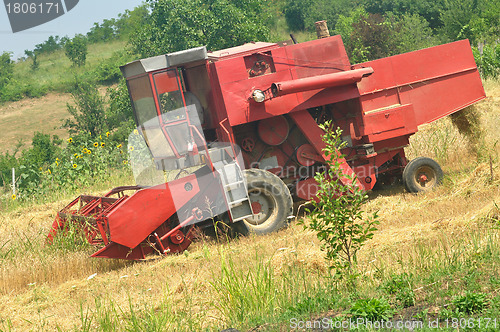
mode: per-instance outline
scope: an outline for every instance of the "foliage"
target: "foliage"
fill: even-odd
[[[65,54],[75,66],[84,66],[86,61],[86,57],[88,53],[86,36],[85,38],[83,35],[77,35],[72,39],[67,41],[64,46]]]
[[[117,87],[112,88],[108,88],[109,101],[109,105],[106,111],[106,122],[109,129],[113,130],[112,137],[116,142],[125,142],[129,134],[135,127],[135,123],[131,104],[125,80],[123,78],[119,83]]]
[[[93,26],[87,34],[87,38],[90,43],[95,43],[108,41],[116,38],[117,36],[114,26],[116,21],[115,19],[104,19],[101,24],[95,22]]]
[[[368,51],[366,47],[362,42],[360,38],[355,34],[354,24],[361,21],[365,17],[368,15],[368,14],[363,7],[359,7],[354,10],[348,15],[340,15],[337,22],[335,26],[335,33],[341,35],[343,39],[346,49],[350,57],[351,63],[356,63],[363,62],[368,60]]]
[[[486,0],[482,1],[472,0],[445,0],[445,7],[441,13],[440,18],[443,23],[442,33],[451,40],[455,40],[468,38],[473,45],[480,41],[496,42],[500,32],[499,28],[500,20],[500,1],[496,0]]]
[[[500,43],[495,45],[483,45],[481,49],[477,48],[473,48],[473,53],[480,73],[483,78],[496,78],[500,76]]]
[[[465,295],[459,296],[454,297],[452,302],[455,306],[457,311],[461,313],[471,314],[476,313],[481,313],[487,304],[486,295],[481,293],[467,292],[466,291]]]
[[[205,45],[210,49],[221,49],[234,46],[253,41],[264,41],[268,39],[269,30],[263,23],[267,18],[262,14],[266,13],[264,0],[216,0],[212,1],[202,0],[187,1],[175,0],[149,0],[151,14],[148,21],[130,37],[134,52],[143,57],[167,53]]]
[[[17,159],[15,156],[17,152],[15,149],[14,153],[10,154],[11,153],[7,152],[4,154],[0,154],[0,182],[4,187],[11,183],[11,173],[12,168],[17,168],[19,164]]]
[[[67,41],[67,37],[60,38],[59,36],[49,36],[47,40],[42,43],[36,45],[34,51],[32,51],[38,54],[49,54],[61,49],[65,45],[63,44]]]
[[[67,104],[68,112],[75,118],[66,120],[64,126],[69,129],[70,134],[83,133],[89,133],[94,136],[95,136],[104,131],[106,123],[105,119],[104,100],[100,95],[95,84],[86,80],[75,80],[71,93],[76,106],[74,106]]]
[[[398,17],[390,16],[387,18],[392,21],[394,45],[394,54],[404,53],[421,49],[437,45],[439,42],[436,37],[434,37],[428,21],[423,17],[417,14],[404,14]]]
[[[36,51],[25,50],[25,54],[27,57],[32,59],[32,63],[31,68],[33,70],[37,70],[39,67],[38,56],[38,52]]]
[[[287,24],[290,29],[294,31],[306,29],[306,20],[308,19],[308,15],[311,11],[311,8],[314,0],[290,0],[286,2],[284,8],[284,14]]]
[[[8,52],[3,52],[0,56],[0,92],[2,92],[2,88],[12,79],[13,75],[14,67],[14,63],[11,59],[11,54]]]
[[[393,275],[382,287],[388,294],[395,295],[396,301],[404,308],[409,307],[415,305],[415,295],[412,289],[411,278],[408,274],[404,273],[397,275]]]
[[[349,311],[353,318],[361,318],[371,322],[380,321],[387,321],[393,316],[393,312],[388,302],[383,298],[379,299],[375,298],[368,299],[360,299],[355,302],[352,306]]]
[[[126,50],[119,50],[114,52],[110,58],[109,58],[100,62],[92,71],[93,76],[90,77],[90,79],[95,79],[97,82],[108,85],[111,84],[116,83],[123,77],[119,67],[126,63],[134,60],[134,58],[131,53]]]
[[[431,29],[436,29],[442,26],[442,22],[440,19],[440,14],[444,8],[444,4],[445,0],[365,0],[365,6],[366,10],[371,13],[384,15],[389,12],[397,16],[406,15],[417,15],[423,17],[428,22]]]
[[[23,151],[22,155],[22,159],[23,163],[28,165],[32,165],[36,167],[40,167],[46,164],[51,162],[57,151],[57,147],[63,142],[55,135],[51,139],[50,135],[41,133],[36,131],[32,140],[32,147],[28,150]]]
[[[110,133],[93,135],[87,132],[68,138],[68,145],[64,148],[56,149],[49,160],[48,152],[51,148],[44,138],[44,149],[39,149],[47,153],[41,155],[40,160],[44,160],[43,164],[31,164],[28,157],[19,159],[20,166],[18,172],[20,178],[18,182],[20,199],[33,199],[52,191],[67,189],[74,190],[110,175],[113,170],[125,167],[127,163],[122,144],[116,145],[110,138]],[[29,150],[23,154],[27,156],[32,154],[37,155]]]
[[[319,186],[317,194],[318,200],[311,201],[316,210],[311,211],[310,223],[305,226],[315,231],[318,238],[322,243],[322,249],[326,251],[326,257],[337,276],[341,277],[342,272],[352,272],[353,265],[356,263],[357,253],[368,239],[372,238],[378,222],[377,211],[370,215],[364,212],[362,206],[368,198],[364,190],[357,185],[357,178],[355,174],[346,174],[342,172],[341,164],[345,157],[338,152],[346,145],[341,140],[342,131],[338,127],[336,131],[331,130],[331,123],[327,122],[319,125],[325,132],[323,139],[326,145],[324,152],[328,169],[315,175],[315,179]]]
[[[288,0],[283,7],[283,11],[287,25],[290,29],[295,31],[300,30],[306,30],[313,31],[315,28],[314,22],[321,20],[326,20],[331,28],[332,28],[336,25],[339,15],[348,15],[352,8],[361,8],[363,1],[361,0],[350,1],[346,0],[309,0],[305,1],[295,0]]]

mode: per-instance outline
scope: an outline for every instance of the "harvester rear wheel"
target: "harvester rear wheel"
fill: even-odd
[[[240,233],[245,235],[249,233],[254,233],[259,235],[266,234],[276,231],[286,226],[287,218],[293,214],[293,201],[289,189],[281,179],[274,174],[264,170],[256,169],[247,169],[244,173],[247,183],[249,197],[254,211],[254,217],[248,218],[233,224],[234,228]]]
[[[443,177],[443,172],[439,164],[431,158],[423,157],[418,157],[409,162],[404,169],[402,177],[406,190],[412,193],[424,192],[429,191],[441,184]]]

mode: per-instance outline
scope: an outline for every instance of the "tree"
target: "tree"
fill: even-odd
[[[131,43],[136,53],[143,57],[157,55],[205,45],[210,49],[221,49],[234,46],[253,41],[267,41],[270,30],[263,24],[267,20],[264,0],[195,0],[191,1],[175,0],[149,0],[151,11],[151,15],[145,24],[131,36]]]
[[[315,0],[290,0],[285,3],[284,9],[284,15],[288,26],[291,30],[296,31],[301,30],[305,30],[306,26],[306,21],[311,11],[313,2]]]
[[[85,65],[87,53],[88,53],[87,46],[87,42],[86,38],[82,35],[77,35],[72,39],[67,41],[64,46],[66,55],[71,61],[75,66],[81,66]]]
[[[335,277],[344,278],[343,271],[352,277],[357,259],[357,253],[366,242],[373,237],[376,226],[379,222],[377,212],[370,214],[363,211],[363,204],[369,199],[364,189],[357,185],[357,179],[355,174],[351,175],[342,173],[341,163],[345,156],[341,155],[339,151],[347,144],[341,140],[342,131],[339,127],[334,132],[330,121],[319,125],[325,132],[323,139],[326,146],[323,150],[328,168],[324,171],[316,173],[314,178],[318,184],[317,200],[311,201],[315,209],[310,213],[310,222],[305,227],[314,230],[322,244],[322,248],[326,253],[326,259],[330,262],[330,266],[335,272]],[[338,180],[341,178],[348,180],[345,184]]]
[[[3,52],[3,53],[0,57],[0,90],[12,79],[13,75],[14,66],[14,62],[11,59],[11,53],[7,52]]]
[[[398,17],[394,16],[387,18],[392,21],[394,42],[396,49],[396,53],[403,53],[417,50],[437,45],[439,43],[436,37],[434,37],[428,22],[421,16],[417,14],[405,14]]]
[[[73,85],[72,93],[71,93],[76,106],[74,106],[67,104],[68,112],[73,116],[74,120],[69,119],[65,122],[64,127],[68,128],[71,134],[84,132],[89,133],[93,136],[100,134],[104,131],[106,122],[104,108],[104,101],[98,91],[95,83],[85,80],[77,80]]]
[[[416,14],[423,17],[428,22],[430,27],[434,30],[441,27],[443,24],[440,18],[440,14],[446,6],[444,4],[445,0],[366,0],[365,2],[366,10],[371,13],[384,15],[390,12],[397,16]]]
[[[36,51],[25,50],[25,55],[30,58],[32,59],[32,64],[31,66],[32,70],[37,70],[39,67],[39,63],[37,58],[38,54],[39,53],[35,50]]]

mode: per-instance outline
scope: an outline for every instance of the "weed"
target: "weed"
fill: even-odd
[[[480,293],[466,292],[465,295],[455,297],[452,302],[455,306],[458,312],[467,314],[480,313],[484,310],[488,302],[485,294]]]
[[[393,317],[393,311],[390,306],[386,299],[368,298],[370,299],[360,299],[355,302],[349,310],[349,314],[351,314],[353,318],[362,318],[366,320],[373,321],[386,321]]]

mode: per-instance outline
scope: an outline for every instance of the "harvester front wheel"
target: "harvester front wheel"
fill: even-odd
[[[441,184],[443,177],[443,172],[439,164],[431,158],[423,157],[418,157],[409,162],[404,169],[402,177],[406,190],[412,193],[424,192],[429,191]]]
[[[252,205],[254,216],[235,223],[234,228],[239,232],[245,235],[249,233],[254,233],[260,235],[267,234],[278,230],[286,226],[287,218],[293,214],[293,201],[289,189],[281,179],[274,174],[264,170],[258,169],[247,169],[244,173],[247,183],[249,198]]]

